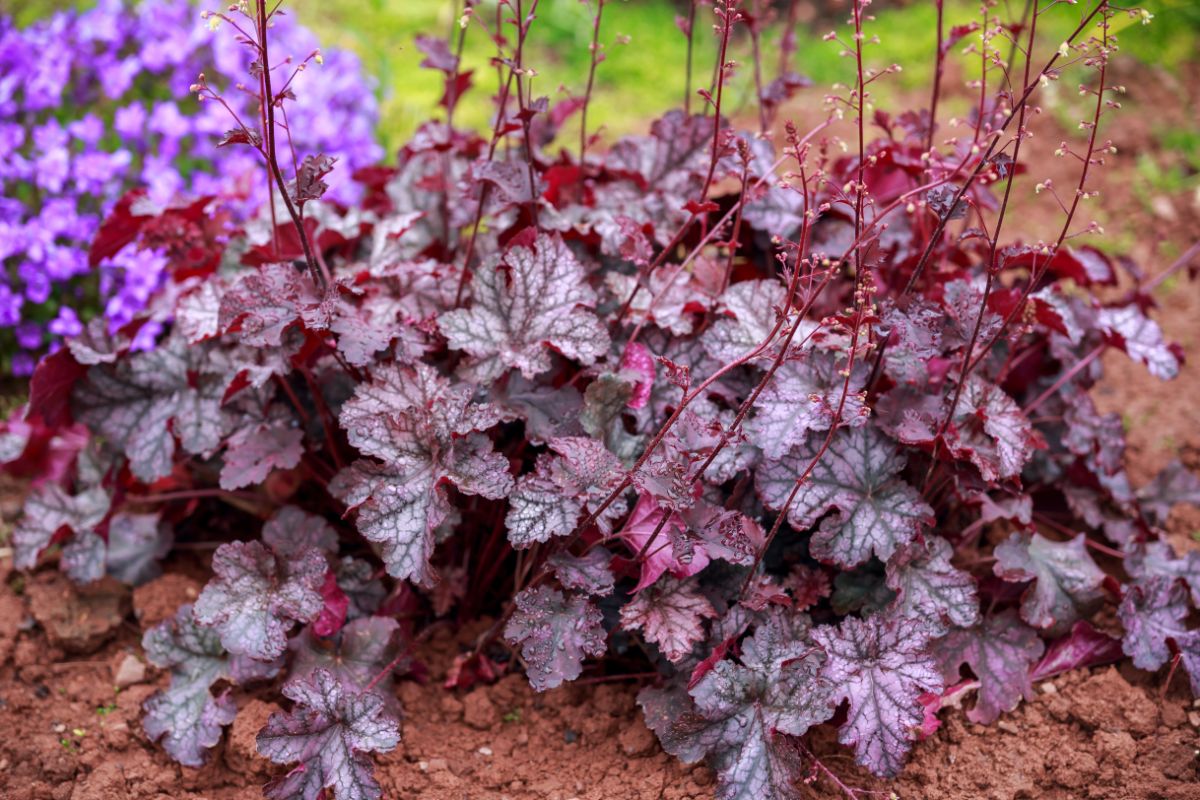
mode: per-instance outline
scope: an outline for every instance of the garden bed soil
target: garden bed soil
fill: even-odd
[[[172,573],[134,592],[107,583],[82,596],[55,572],[43,571],[27,579],[22,596],[6,588],[0,597],[0,795],[11,800],[237,800],[261,797],[259,787],[279,770],[255,753],[255,733],[278,706],[266,698],[279,696],[271,685],[238,696],[240,713],[208,767],[182,768],[146,739],[140,727],[140,703],[166,683],[166,676],[141,661],[139,632],[195,596],[199,585],[193,578]],[[397,692],[405,710],[402,744],[379,760],[378,773],[386,798],[421,800],[707,800],[713,794],[713,776],[706,768],[684,766],[662,752],[635,705],[636,684],[628,682],[591,683],[534,695],[519,673],[465,692],[447,692],[439,686],[460,645],[478,631],[441,629],[419,648],[418,655],[430,670],[426,682],[400,681]],[[948,713],[939,732],[918,746],[901,779],[888,784],[865,776],[828,734],[812,744],[824,763],[849,785],[893,793],[900,798],[1094,800],[1200,799],[1196,754],[1200,713],[1178,676],[1164,699],[1160,695],[1163,676],[1146,676],[1122,666],[1075,671],[1038,685],[1036,697],[991,727],[972,726],[958,709]],[[836,795],[824,779],[804,789],[813,800]],[[54,604],[33,626],[29,612]]]
[[[202,581],[189,562],[171,563],[166,576],[132,593],[107,583],[82,594],[51,570],[20,577],[0,560],[0,798],[11,800],[229,800],[261,797],[259,787],[279,770],[255,754],[254,735],[274,709],[275,686],[238,694],[240,714],[206,768],[181,768],[147,740],[140,725],[141,702],[166,684],[166,675],[142,662],[141,632],[195,597]],[[416,653],[429,672],[426,681],[403,680],[396,689],[405,711],[401,745],[377,761],[385,797],[400,800],[706,800],[713,796],[714,776],[703,766],[684,766],[661,751],[635,705],[636,681],[579,684],[535,695],[520,674],[506,675],[497,684],[454,693],[441,689],[441,680],[462,643],[476,631],[441,628]],[[1068,673],[1036,687],[1036,697],[988,728],[969,724],[962,710],[945,711],[940,731],[916,746],[906,772],[895,782],[876,781],[854,766],[848,751],[823,732],[811,744],[823,763],[847,784],[874,791],[865,797],[953,800],[1200,800],[1200,709],[1178,674],[1164,694],[1165,674],[1140,674],[1124,664]],[[1111,355],[1097,397],[1102,409],[1120,412],[1130,428],[1129,472],[1138,486],[1174,457],[1200,470],[1200,368],[1193,360],[1173,383],[1159,383],[1119,354]],[[1149,206],[1114,188],[1103,207],[1139,230],[1130,254],[1150,271],[1164,267],[1164,241],[1180,252],[1197,230],[1196,198],[1172,197]],[[1157,292],[1163,329],[1195,357],[1200,351],[1200,291],[1182,282]],[[1197,548],[1200,510],[1177,509],[1168,526],[1176,548]],[[1128,109],[1122,116],[1120,150],[1132,152],[1151,141],[1142,116]],[[20,486],[0,485],[0,512],[9,522],[16,516]],[[839,796],[827,778],[817,776],[802,791],[813,799]],[[1103,178],[1107,187],[1136,179],[1128,163]]]

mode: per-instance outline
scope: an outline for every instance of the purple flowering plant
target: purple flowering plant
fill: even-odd
[[[0,15],[0,263],[0,369],[5,374],[28,376],[39,356],[63,337],[78,335],[89,318],[102,313],[114,330],[130,322],[166,284],[176,265],[168,253],[132,246],[97,261],[88,256],[101,222],[127,190],[143,187],[146,204],[165,207],[188,198],[214,196],[238,218],[243,218],[265,202],[266,173],[248,153],[217,147],[228,111],[203,105],[188,90],[198,74],[244,76],[249,59],[237,42],[210,29],[193,0],[103,0],[87,11],[63,11],[23,29]],[[324,152],[340,159],[346,169],[331,177],[331,198],[350,203],[358,197],[349,173],[381,159],[374,135],[377,113],[372,89],[355,56],[339,51],[323,53],[320,81],[305,73],[296,76],[286,141],[299,153]],[[273,32],[281,55],[299,63],[318,50],[315,36],[288,16],[278,15]],[[227,101],[240,112],[253,107],[254,99],[243,92],[230,92]],[[144,329],[138,346],[152,346],[154,327]]]
[[[400,737],[395,686],[420,625],[453,614],[460,623],[489,612],[496,620],[453,665],[448,689],[522,668],[538,692],[589,674],[659,671],[638,698],[665,751],[715,768],[719,798],[798,798],[800,784],[822,777],[847,797],[860,797],[814,752],[810,731],[831,725],[859,763],[881,776],[896,775],[914,741],[936,729],[942,705],[967,699],[969,719],[990,724],[1030,695],[1033,680],[1129,656],[1139,668],[1185,674],[1200,695],[1200,556],[1176,554],[1162,532],[1174,504],[1200,501],[1200,480],[1176,464],[1146,486],[1134,487],[1124,469],[1121,420],[1099,412],[1091,396],[1105,351],[1120,350],[1162,380],[1176,376],[1183,356],[1149,316],[1153,286],[1187,267],[1200,248],[1127,291],[1115,291],[1123,262],[1079,239],[1100,234],[1081,218],[1110,145],[1099,133],[1118,106],[1107,71],[1126,12],[1100,0],[1073,12],[1034,2],[1023,17],[939,29],[937,67],[966,35],[991,85],[964,119],[943,120],[936,85],[927,110],[869,113],[870,86],[896,68],[870,68],[867,0],[856,0],[847,27],[829,35],[856,64],[852,85],[827,97],[828,117],[805,133],[789,122],[775,141],[768,134],[803,79],[756,70],[757,126],[727,115],[735,33],[747,27],[757,57],[767,7],[730,0],[713,6],[720,67],[691,110],[675,110],[605,149],[586,125],[587,93],[550,103],[524,56],[537,5],[501,0],[494,18],[469,1],[454,37],[417,42],[447,82],[440,115],[423,125],[392,167],[357,170],[358,202],[332,202],[332,177],[347,166],[319,152],[294,161],[280,143],[291,92],[264,0],[212,13],[247,53],[260,104],[239,112],[212,78],[193,78],[192,91],[228,113],[214,137],[272,175],[270,199],[258,213],[212,236],[203,227],[207,202],[148,209],[139,195],[121,202],[100,228],[92,252],[119,253],[132,242],[191,252],[199,268],[117,332],[95,322],[36,368],[27,415],[0,433],[0,457],[26,468],[55,451],[13,537],[18,569],[56,565],[76,580],[147,581],[175,540],[227,531],[200,597],[145,635],[144,650],[172,681],[145,704],[147,733],[183,764],[200,765],[238,711],[226,686],[284,676],[287,710],[273,715],[258,736],[259,753],[290,769],[265,787],[268,798],[380,798],[369,753],[394,749]],[[1027,172],[1040,87],[1073,76],[1089,107],[1080,140],[1059,146],[1080,165],[1072,192],[1054,196],[1062,213],[1055,238],[1028,242],[1010,200],[1036,188]],[[467,84],[456,54],[469,31],[481,31],[497,44],[494,128],[485,136],[451,125]],[[1043,53],[1036,22],[1045,13],[1078,13],[1074,34]],[[137,348],[138,323],[161,322],[158,348]],[[699,43],[697,5],[679,28]],[[598,18],[592,32],[593,71],[602,63]]]

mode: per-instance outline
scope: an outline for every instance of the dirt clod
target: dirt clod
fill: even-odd
[[[107,577],[88,585],[76,587],[62,574],[48,571],[37,574],[29,580],[25,590],[33,617],[46,632],[50,644],[76,654],[91,654],[112,636],[128,610],[128,589],[116,580]]]
[[[640,719],[634,724],[626,727],[617,738],[623,753],[631,757],[642,757],[652,754],[656,748],[656,741],[653,733],[641,723]]]
[[[465,696],[463,700],[463,721],[469,726],[478,730],[486,730],[495,725],[499,717],[496,707],[486,692],[481,689],[476,689]]]
[[[271,714],[281,710],[277,704],[254,699],[240,706],[238,714],[230,730],[228,741],[224,754],[225,763],[234,772],[247,777],[264,778],[270,776],[275,766],[257,752],[256,736],[266,723]]]
[[[173,617],[180,605],[194,602],[202,588],[200,582],[190,576],[174,573],[168,573],[133,590],[133,612],[144,628],[149,628],[166,619]]]

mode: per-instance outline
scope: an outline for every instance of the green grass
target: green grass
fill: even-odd
[[[450,35],[460,3],[453,0],[284,0],[302,22],[316,30],[325,45],[345,47],[360,55],[366,72],[377,77],[382,117],[379,137],[392,153],[433,110],[442,91],[440,74],[418,68],[423,57],[413,44],[417,34]],[[682,102],[685,80],[686,41],[673,22],[682,4],[669,0],[606,0],[601,36],[608,59],[600,65],[588,125],[603,126],[606,139],[644,128],[649,120]],[[876,17],[867,30],[882,40],[867,50],[870,65],[902,64],[904,72],[881,80],[872,90],[881,106],[899,94],[923,94],[931,79],[936,17],[932,0],[917,0],[902,6],[883,0],[871,8]],[[541,0],[525,62],[537,70],[533,93],[554,99],[583,91],[588,70],[591,8],[578,0]],[[1146,0],[1144,6],[1156,16],[1150,26],[1130,25],[1120,32],[1121,46],[1126,55],[1171,69],[1194,58],[1200,36],[1200,3],[1195,0]],[[495,50],[478,25],[470,26],[464,54],[465,68],[475,70],[476,89],[462,102],[456,121],[482,130],[487,128],[497,76],[490,62]],[[817,21],[808,35],[800,35],[794,68],[822,86],[853,80],[853,61],[839,56],[840,45],[820,40],[830,23]],[[697,19],[695,85],[708,85],[715,56],[712,9],[701,5]],[[1055,7],[1039,19],[1039,35],[1048,56],[1079,19],[1081,5]],[[92,0],[0,0],[24,25],[56,8],[89,6]],[[732,57],[742,65],[732,86],[730,109],[746,104],[753,78],[745,36],[734,43]],[[946,28],[977,18],[978,0],[947,0]],[[478,11],[494,25],[494,0],[483,0]],[[770,33],[767,62],[773,69],[775,33]],[[1005,0],[1000,8],[1020,9],[1021,0]],[[976,63],[967,62],[967,75],[978,71]],[[573,141],[575,120],[566,129]],[[628,44],[617,44],[618,37],[629,37]],[[951,52],[956,59],[965,41]]]
[[[441,93],[440,75],[418,68],[422,56],[412,43],[418,34],[448,35],[454,24],[455,4],[447,0],[297,0],[292,4],[301,20],[317,29],[328,44],[347,47],[359,55],[367,72],[378,76],[382,113],[381,136],[390,153],[403,142],[434,106]],[[589,123],[603,127],[607,138],[643,128],[648,120],[681,103],[685,84],[686,41],[673,22],[679,6],[669,0],[608,0],[600,36],[608,57],[599,67]],[[542,0],[525,61],[539,72],[534,91],[554,99],[566,93],[581,93],[586,83],[591,8],[577,0]],[[882,1],[873,8],[877,18],[869,28],[882,39],[867,50],[869,63],[880,68],[896,62],[905,70],[878,83],[873,92],[881,104],[897,94],[924,90],[930,82],[937,19],[932,2],[917,2],[899,8]],[[1192,0],[1150,0],[1145,5],[1157,16],[1153,25],[1125,27],[1121,35],[1123,49],[1138,59],[1170,67],[1193,57],[1200,32],[1200,5]],[[480,129],[487,127],[497,77],[489,63],[494,49],[477,25],[470,28],[464,55],[465,68],[475,69],[476,89],[460,106],[458,121]],[[821,86],[851,81],[853,62],[840,56],[840,45],[820,40],[829,24],[817,22],[808,36],[801,35],[794,68]],[[715,58],[711,11],[703,6],[697,19],[695,85],[707,85]],[[1080,9],[1064,5],[1043,15],[1039,22],[1047,55],[1074,29]],[[745,104],[752,81],[748,42],[743,37],[733,44],[733,57],[741,66],[732,88],[732,109]],[[946,13],[946,27],[976,18],[979,6],[970,0],[949,0]],[[493,4],[484,2],[482,12],[491,21]],[[615,44],[619,36],[629,36],[629,44]],[[970,62],[965,69],[969,75],[979,68]],[[773,66],[776,58],[769,54],[765,60]]]

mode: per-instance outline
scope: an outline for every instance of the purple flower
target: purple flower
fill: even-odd
[[[17,352],[12,356],[11,365],[12,374],[16,377],[26,377],[32,374],[36,366],[36,360],[31,354],[24,352]]]
[[[66,197],[56,197],[46,201],[37,217],[37,221],[41,228],[52,236],[56,236],[70,233],[78,221],[78,217],[74,200]]]
[[[68,130],[70,134],[90,147],[94,147],[104,135],[104,122],[94,114],[89,114],[81,119],[69,123]]]
[[[134,101],[129,105],[118,109],[115,114],[114,121],[114,130],[126,139],[137,140],[141,138],[147,119],[147,114],[145,108],[140,102]]]
[[[32,322],[26,322],[16,327],[15,332],[17,341],[19,346],[27,350],[36,350],[42,345],[42,328],[40,324]]]
[[[76,336],[83,332],[83,326],[75,311],[66,305],[59,308],[58,316],[47,325],[49,331],[57,336],[66,337]]]
[[[186,136],[190,133],[189,121],[180,113],[177,106],[174,102],[166,101],[155,105],[149,120],[149,128],[166,139],[176,141]]]
[[[151,250],[141,250],[131,243],[114,256],[101,264],[101,268],[111,276],[112,285],[119,287],[111,295],[105,307],[105,316],[109,323],[110,330],[115,331],[132,321],[163,282],[167,261],[164,254]]]
[[[137,56],[130,56],[119,61],[111,63],[102,69],[98,70],[98,76],[107,97],[116,99],[122,96],[132,85],[137,74],[143,67]]]
[[[267,196],[264,168],[256,154],[245,148],[217,148],[217,141],[233,125],[228,111],[216,103],[197,103],[188,88],[203,71],[243,119],[257,119],[254,100],[233,86],[248,79],[251,54],[226,27],[214,32],[201,21],[199,0],[96,0],[89,11],[58,13],[21,29],[0,14],[0,261],[0,327],[17,328],[33,307],[59,297],[58,317],[24,331],[24,342],[39,350],[103,309],[114,326],[136,319],[166,280],[167,262],[162,255],[132,248],[93,270],[86,257],[99,223],[127,190],[141,185],[158,206],[202,195],[216,195],[236,216],[249,217],[260,209]],[[382,154],[372,135],[378,112],[372,90],[354,56],[327,50],[323,68],[312,64],[293,86],[297,99],[286,104],[293,141],[281,130],[281,146],[302,156],[323,152],[338,159],[338,167],[329,178],[331,199],[352,203],[360,189],[348,178],[355,169],[378,161]],[[301,58],[319,45],[315,36],[289,16],[278,17],[270,31],[279,75],[291,74],[281,60],[289,53]],[[2,353],[18,371],[33,354]],[[97,297],[102,308],[91,308],[70,299]],[[139,341],[150,348],[158,334],[152,326]],[[31,203],[29,186],[37,186],[37,200]]]
[[[21,318],[21,310],[25,300],[20,294],[14,293],[8,285],[0,283],[0,327],[12,327],[18,324]]]

